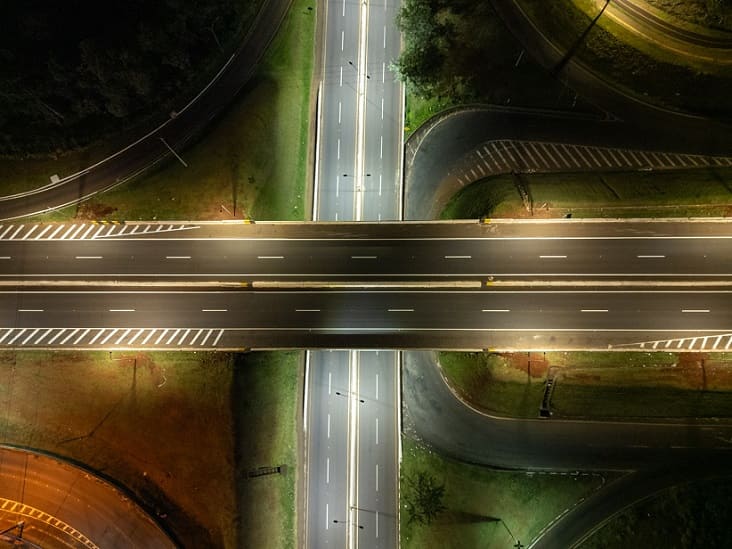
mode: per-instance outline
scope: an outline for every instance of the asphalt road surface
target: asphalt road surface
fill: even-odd
[[[4,530],[24,520],[23,538],[42,547],[126,548],[130,547],[171,548],[176,546],[153,521],[122,492],[81,469],[48,457],[13,449],[3,448],[0,453],[0,529]]]

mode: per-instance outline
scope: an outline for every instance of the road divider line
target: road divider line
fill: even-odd
[[[540,255],[539,258],[542,259],[565,259],[568,257],[565,255]]]
[[[472,256],[468,255],[447,255],[446,254],[445,259],[472,259]]]
[[[18,309],[18,312],[44,312],[44,309]]]
[[[414,309],[412,308],[403,308],[399,309],[388,309],[388,312],[414,312]]]
[[[423,281],[276,281],[262,280],[252,282],[251,287],[255,289],[355,289],[383,288],[385,289],[400,288],[425,289],[436,288],[457,288],[461,289],[474,288],[480,288],[482,284],[479,280],[471,281],[467,280]]]
[[[295,309],[295,312],[319,312],[322,310],[318,309]]]
[[[493,313],[501,313],[510,312],[510,309],[482,309],[482,312]]]
[[[261,260],[274,259],[284,259],[284,256],[257,256],[257,259]]]
[[[657,259],[666,258],[666,256],[664,255],[637,255],[637,258],[644,259]]]
[[[191,258],[191,256],[187,255],[189,256],[166,256],[166,259],[173,260],[177,259],[181,259],[190,260]]]
[[[711,311],[708,309],[682,309],[681,313],[708,313]]]
[[[608,309],[581,309],[581,312],[586,313],[604,313],[608,312]]]
[[[203,309],[200,311],[205,312],[228,312],[228,309]]]
[[[92,260],[103,259],[103,256],[75,256],[75,259],[80,260]]]
[[[372,255],[365,255],[361,256],[351,256],[351,259],[359,260],[362,259],[377,259],[378,256]]]
[[[109,309],[109,312],[135,312],[135,309]]]

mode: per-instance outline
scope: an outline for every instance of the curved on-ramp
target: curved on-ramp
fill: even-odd
[[[0,448],[0,530],[6,530],[23,521],[23,540],[45,547],[125,548],[142,547],[153,549],[173,548],[177,545],[148,514],[121,489],[83,469],[50,456],[21,449],[4,446]]]

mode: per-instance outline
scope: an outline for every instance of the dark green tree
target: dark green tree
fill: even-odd
[[[424,471],[419,471],[413,474],[404,476],[404,491],[402,496],[408,517],[408,524],[414,523],[428,525],[442,512],[446,510],[443,501],[445,490],[444,484],[439,484],[433,476]]]

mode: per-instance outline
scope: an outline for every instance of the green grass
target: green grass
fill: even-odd
[[[402,487],[404,491],[403,477],[423,470],[445,485],[444,505],[448,508],[428,526],[408,524],[405,508],[401,508],[401,547],[405,549],[428,549],[432,548],[471,549],[478,547],[489,549],[505,549],[514,543],[499,519],[503,520],[515,536],[526,546],[554,518],[581,498],[601,486],[602,479],[595,475],[566,476],[499,471],[459,462],[442,456],[403,435]]]
[[[455,105],[447,98],[424,98],[408,92],[406,96],[405,123],[405,139],[410,135],[426,121],[439,112]]]
[[[263,220],[301,220],[305,218],[306,186],[308,178],[308,136],[315,14],[306,10],[309,1],[296,0],[253,80],[242,93],[240,99],[226,111],[199,142],[180,152],[189,168],[172,159],[158,171],[96,197],[83,204],[35,218],[39,220],[61,220],[76,217],[94,219],[140,220],[189,220],[251,217]]]
[[[547,372],[552,369],[555,382],[551,402],[551,410],[556,417],[635,418],[732,417],[732,353],[711,354],[650,352],[561,352],[531,353],[529,362],[527,353],[498,354],[442,352],[439,356],[442,371],[451,387],[470,404],[489,413],[513,417],[536,417],[541,406]]]
[[[238,547],[265,547],[294,548],[296,544],[296,479],[298,466],[297,457],[297,419],[298,383],[303,357],[303,352],[258,352],[236,355],[235,381],[231,395],[236,421],[237,490],[239,500]],[[248,471],[267,466],[278,466],[287,465],[287,474],[247,478]]]
[[[232,381],[233,363],[232,354],[160,352],[143,353],[95,352],[7,351],[0,353],[0,410],[0,437],[3,442],[40,449],[76,460],[111,477],[125,486],[152,509],[162,509],[167,515],[166,522],[181,539],[196,547],[236,547],[234,525],[236,510],[233,468],[222,466],[230,461],[234,450],[233,421],[228,397]]]
[[[667,490],[626,510],[610,520],[607,524],[578,547],[582,549],[626,549],[630,543],[632,547],[654,548],[659,547],[671,549],[700,548],[704,547],[717,548],[732,546],[732,507],[729,503],[732,496],[732,479],[724,478],[686,484]]]
[[[732,214],[732,169],[700,169],[678,171],[541,174],[526,174],[522,176],[532,194],[535,217],[563,217],[570,211],[574,217],[657,217],[722,216]],[[529,217],[510,176],[497,176],[473,183],[453,196],[441,215],[442,219],[492,217]]]
[[[711,2],[708,0],[645,0],[651,5],[682,21],[687,21],[695,25],[706,26],[713,29],[725,29],[732,32],[732,5],[726,5],[722,2]]]
[[[442,352],[439,356],[441,368],[450,385],[466,400],[482,410],[502,416],[521,417],[537,417],[542,401],[545,375],[533,379],[524,372],[510,366],[505,357],[496,354],[478,353],[462,353]]]
[[[720,67],[720,74],[709,74],[714,65],[708,65],[704,71],[698,67],[690,68],[675,63],[653,58],[621,40],[597,24],[588,34],[574,55],[585,62],[595,72],[627,92],[664,105],[714,116],[729,116],[732,112],[732,79],[729,72]],[[554,42],[569,52],[591,22],[591,18],[577,8],[574,0],[558,0],[550,2],[543,0],[520,0],[521,6],[530,16],[535,25]],[[614,25],[613,29],[626,34]]]

